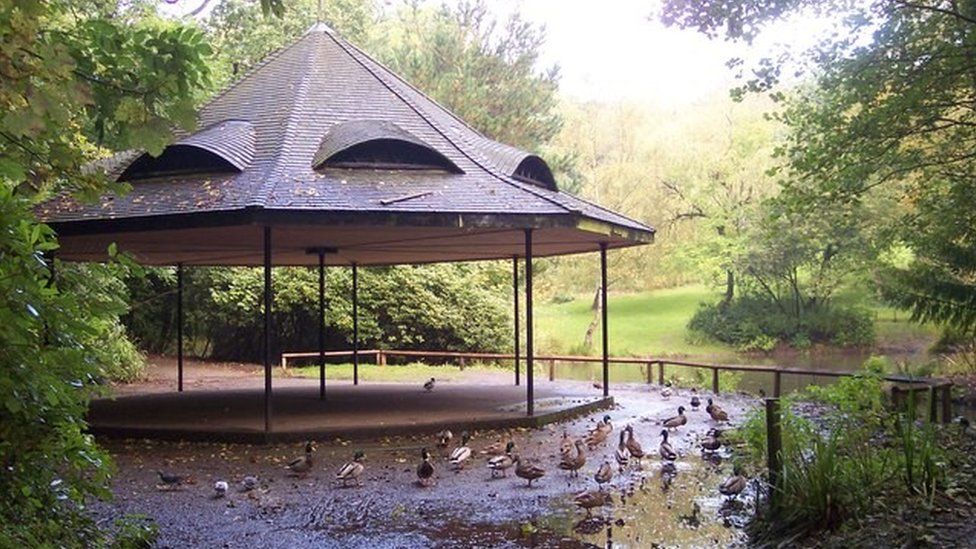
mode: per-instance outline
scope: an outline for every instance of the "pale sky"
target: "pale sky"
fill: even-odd
[[[728,89],[732,83],[731,72],[724,64],[731,56],[757,58],[785,40],[803,46],[811,44],[816,36],[829,27],[830,22],[799,18],[768,28],[752,47],[738,46],[719,40],[710,40],[694,31],[667,28],[652,17],[660,5],[660,0],[487,0],[489,5],[502,20],[516,8],[527,21],[545,26],[547,39],[543,49],[540,69],[558,63],[561,71],[560,89],[563,95],[576,100],[610,101],[624,100],[665,107],[679,106]],[[167,0],[176,3],[164,11],[183,13],[199,6],[202,0]],[[456,0],[423,0],[435,5]],[[387,0],[384,4],[396,6],[398,2]]]

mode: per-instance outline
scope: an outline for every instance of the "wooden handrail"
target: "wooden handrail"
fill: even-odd
[[[774,375],[773,396],[780,397],[782,375],[807,375],[825,377],[845,377],[858,375],[860,372],[821,370],[774,366],[706,363],[649,357],[610,357],[609,362],[615,364],[638,364],[647,366],[647,384],[652,382],[652,365],[658,365],[658,382],[663,385],[665,378],[665,365],[710,369],[712,373],[712,393],[719,394],[719,371],[757,372],[770,373]],[[930,392],[930,419],[935,422],[936,412],[935,397],[937,390],[941,390],[943,424],[949,421],[952,381],[940,378],[919,378],[896,374],[882,376],[885,381],[910,385],[908,389],[892,388],[894,399],[901,390],[912,394],[925,389]],[[358,351],[359,355],[374,355],[377,365],[386,366],[388,356],[440,358],[453,358],[459,360],[463,369],[465,359],[482,360],[514,360],[516,355],[509,353],[489,353],[445,351],[399,350],[372,349]],[[601,363],[602,357],[571,355],[535,355],[535,359],[541,362],[549,361],[549,379],[554,380],[554,362]],[[345,356],[353,356],[354,350],[342,350],[321,352],[290,352],[281,354],[281,366],[287,368],[288,359]]]
[[[668,365],[724,371],[753,372],[796,375],[808,375],[824,377],[848,377],[857,375],[861,372],[808,369],[776,366],[708,363],[651,357],[610,357],[608,362],[616,364]],[[409,357],[448,358],[481,360],[514,360],[516,355],[509,353],[495,353],[448,351],[404,350],[371,349],[357,351],[361,355],[378,355]],[[896,374],[890,374],[883,377],[886,381],[911,384],[923,384],[927,386],[941,387],[945,385],[951,385],[950,381],[939,378],[918,378]],[[535,360],[544,361],[592,363],[600,363],[603,358],[583,355],[535,355]],[[319,352],[289,352],[281,354],[283,365],[288,359],[299,358],[314,358],[319,356]],[[325,357],[348,356],[353,355],[353,350],[341,350],[323,352]]]

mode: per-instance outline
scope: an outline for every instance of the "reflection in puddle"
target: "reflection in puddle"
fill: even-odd
[[[565,533],[584,543],[605,547],[701,547],[728,546],[744,543],[746,536],[738,529],[752,512],[753,494],[749,489],[736,500],[727,499],[718,493],[718,487],[731,472],[731,465],[711,456],[707,462],[696,456],[687,456],[675,463],[655,463],[617,483],[613,506],[593,510],[593,517],[588,518],[581,512],[567,512],[573,504],[561,505],[549,526],[555,531]]]

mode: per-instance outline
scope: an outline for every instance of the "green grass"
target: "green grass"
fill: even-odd
[[[677,355],[700,356],[733,355],[737,352],[730,346],[693,337],[687,329],[687,324],[701,302],[714,302],[719,296],[701,284],[623,295],[611,294],[609,299],[611,355],[634,355],[671,356]],[[540,353],[583,353],[582,344],[587,327],[593,318],[593,312],[590,308],[592,296],[583,296],[566,303],[539,305],[536,315],[537,347]],[[877,345],[881,347],[902,347],[911,344],[926,346],[937,338],[938,330],[933,325],[910,323],[908,313],[890,308],[878,306],[874,308],[876,315]],[[593,338],[594,347],[588,352],[595,353],[600,349],[600,331],[598,326]]]
[[[495,373],[507,371],[498,366],[479,364],[468,365],[463,372],[455,364],[446,364],[442,366],[429,365],[420,363],[411,363],[402,365],[391,365],[384,367],[368,364],[361,364],[359,370],[359,377],[360,381],[385,382],[398,382],[419,383],[433,377],[438,380],[447,381],[459,380],[466,375],[481,373]],[[327,364],[327,378],[333,380],[353,380],[353,364]],[[291,376],[300,377],[318,378],[319,370],[317,366],[309,366],[289,367],[288,371]]]
[[[609,296],[609,332],[612,355],[653,355],[657,356],[702,354],[709,355],[733,352],[731,347],[717,343],[690,340],[686,326],[701,302],[714,300],[714,296],[703,286],[698,285],[631,294]],[[536,314],[536,327],[540,352],[579,352],[588,325],[593,318],[590,297],[581,297],[566,303],[540,305]],[[599,326],[594,334],[594,352],[599,351],[600,335]]]

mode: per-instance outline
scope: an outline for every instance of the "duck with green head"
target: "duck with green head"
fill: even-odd
[[[430,456],[426,448],[421,448],[421,456],[422,460],[417,469],[417,473],[418,481],[421,486],[429,486],[433,483],[434,467],[430,460]]]
[[[507,475],[507,470],[514,466],[515,463],[513,455],[515,446],[514,442],[510,441],[506,444],[505,454],[492,457],[488,462],[487,466],[491,471],[491,475],[494,479],[500,472],[503,477]]]
[[[362,451],[357,451],[354,455],[353,459],[342,466],[335,475],[335,480],[342,483],[343,486],[347,486],[349,481],[353,481],[360,486],[362,485],[361,477],[364,471],[364,466],[362,462],[365,460],[365,453]]]

